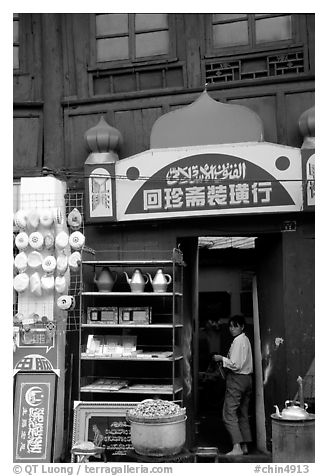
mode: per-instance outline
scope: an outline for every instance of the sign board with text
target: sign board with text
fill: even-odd
[[[14,413],[14,453],[13,458],[15,462],[51,462],[53,441],[53,430],[54,410],[56,386],[56,375],[53,373],[18,373],[16,377],[15,390]]]
[[[304,210],[309,211],[313,210],[315,205],[315,149],[301,149],[302,159],[302,165],[304,181],[303,182],[303,192]]]
[[[95,446],[104,447],[109,461],[119,461],[126,455],[128,451],[133,449],[131,441],[130,426],[126,419],[126,414],[127,410],[136,406],[137,402],[90,402],[74,401],[74,418],[73,425],[72,446],[78,442],[85,441],[93,442]],[[75,460],[72,455],[72,462]]]
[[[300,149],[260,142],[252,143],[185,147],[170,149],[154,149],[120,161],[116,163],[116,173],[117,221],[182,217],[266,213],[301,211],[303,206],[302,187],[302,166]]]

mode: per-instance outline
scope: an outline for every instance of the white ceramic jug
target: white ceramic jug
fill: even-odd
[[[167,288],[167,287],[172,281],[172,277],[168,274],[164,273],[162,268],[159,268],[156,273],[153,279],[149,273],[148,272],[149,279],[152,285],[154,293],[155,292],[166,292]]]
[[[130,286],[131,290],[131,292],[139,293],[144,291],[145,285],[147,284],[148,280],[148,276],[142,273],[140,269],[138,268],[134,270],[131,279],[126,272],[124,272],[127,281]]]

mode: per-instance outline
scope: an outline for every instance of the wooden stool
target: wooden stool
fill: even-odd
[[[100,455],[104,453],[105,449],[101,447],[97,447],[92,450],[85,450],[76,448],[72,448],[71,453],[72,453],[73,461],[74,463],[74,457],[76,457],[76,462],[79,463],[88,463],[89,461],[89,457],[91,456],[95,456]]]
[[[195,463],[200,462],[198,458],[203,459],[201,458],[213,460],[214,463],[218,463],[219,461],[218,447],[198,447],[194,450],[193,455],[194,453],[194,458],[193,462]]]

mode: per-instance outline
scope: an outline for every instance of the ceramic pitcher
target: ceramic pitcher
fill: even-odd
[[[167,287],[172,281],[172,277],[168,274],[164,273],[162,268],[159,268],[156,273],[153,279],[149,273],[148,272],[149,279],[152,285],[154,293],[155,292],[166,292],[167,288]]]
[[[111,271],[109,267],[103,267],[99,275],[98,279],[97,279],[95,274],[94,280],[99,292],[111,292],[117,278],[117,274],[115,271]]]
[[[147,284],[148,280],[148,276],[142,273],[140,269],[136,268],[133,273],[130,279],[128,275],[125,271],[124,273],[127,281],[130,286],[131,290],[131,292],[135,292],[138,293],[143,292],[146,284]]]

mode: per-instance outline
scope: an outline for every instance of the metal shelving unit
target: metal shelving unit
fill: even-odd
[[[83,394],[83,398],[101,400],[111,396],[120,399],[120,395],[133,395],[134,401],[144,399],[146,395],[156,395],[182,403],[183,359],[182,351],[183,315],[183,258],[180,250],[174,249],[171,253],[171,259],[111,260],[97,258],[97,253],[103,256],[105,252],[95,252],[92,259],[82,259],[81,270],[80,315],[79,338],[80,349],[79,364],[79,394]],[[148,272],[153,273],[160,267],[172,276],[172,283],[166,292],[154,292],[149,285],[145,292],[132,292],[127,290],[127,284],[122,280],[116,283],[113,292],[97,292],[91,278],[101,267],[108,267],[122,277],[124,270],[131,270],[135,267],[142,269],[143,273]],[[102,309],[106,306],[119,309],[129,306],[138,308],[141,304],[151,309],[151,323],[122,323],[88,322],[88,308]],[[137,344],[136,352],[131,355],[88,353],[86,346],[88,336],[105,337],[130,336],[135,333]],[[122,381],[122,388],[118,387]]]

